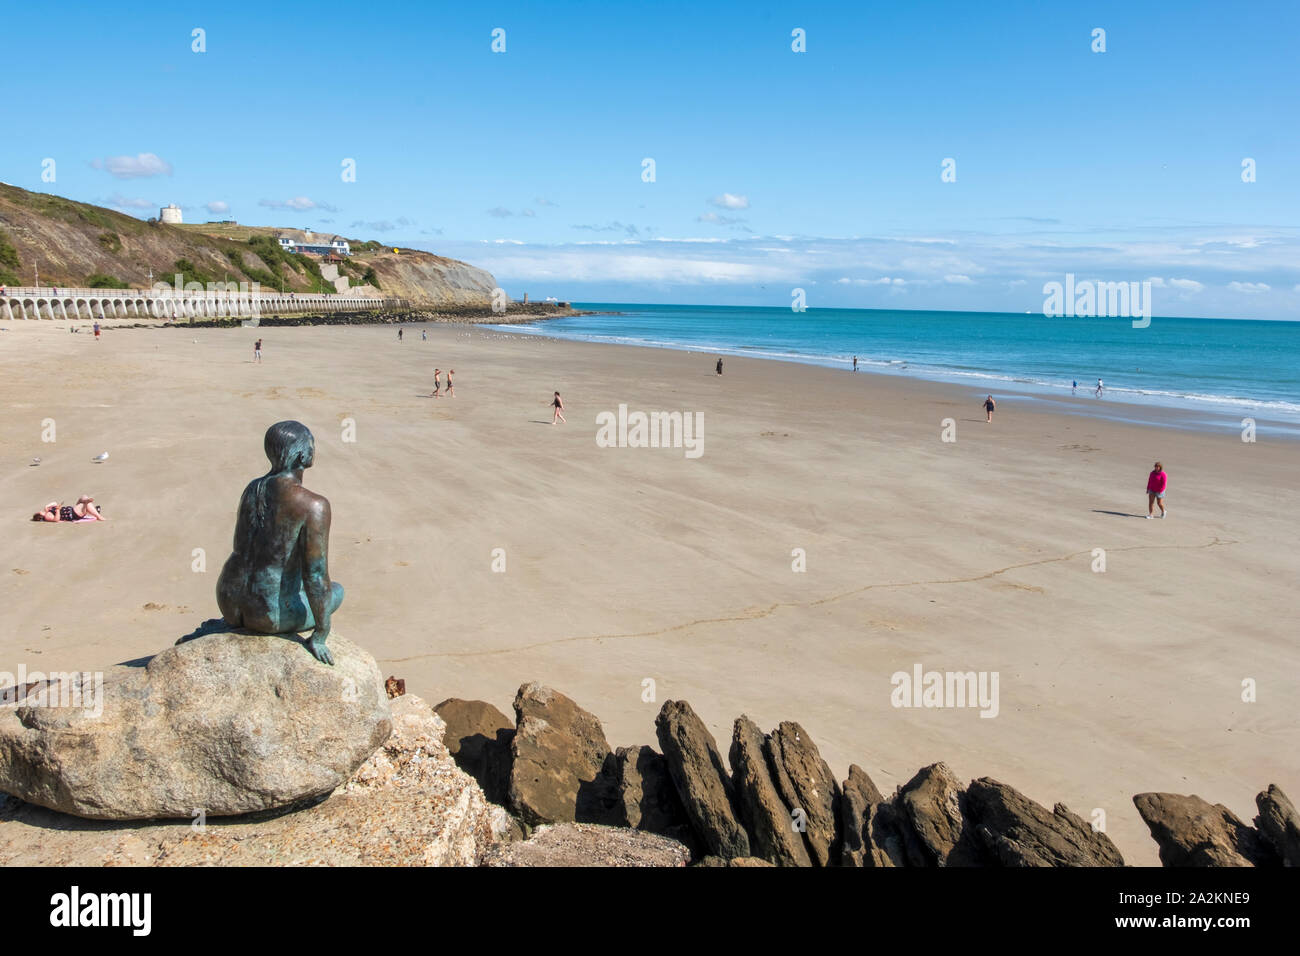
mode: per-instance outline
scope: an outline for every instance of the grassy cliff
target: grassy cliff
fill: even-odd
[[[316,258],[282,252],[275,238],[280,228],[221,225],[172,225],[144,221],[109,209],[0,184],[0,284],[31,286],[38,267],[42,286],[147,288],[151,270],[154,282],[173,283],[178,272],[184,282],[258,282],[264,287],[302,292],[335,292],[334,287],[323,279]],[[486,307],[496,283],[491,274],[464,263],[416,250],[395,250],[377,243],[350,240],[355,254],[340,269],[360,292],[406,298],[417,306]]]

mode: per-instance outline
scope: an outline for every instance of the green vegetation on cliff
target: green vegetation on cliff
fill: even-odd
[[[16,250],[2,231],[0,234],[0,284],[13,285],[19,284],[18,272],[22,266]]]

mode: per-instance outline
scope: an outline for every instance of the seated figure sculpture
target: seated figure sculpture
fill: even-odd
[[[332,616],[343,600],[343,586],[329,579],[327,557],[331,514],[328,500],[302,487],[303,473],[314,461],[314,437],[307,427],[296,421],[281,421],[268,428],[263,445],[272,467],[267,474],[251,482],[242,493],[237,516],[233,551],[223,568],[217,584],[217,602],[227,625],[268,634],[287,634],[313,629],[306,645],[316,658],[329,666],[335,662],[326,645]]]

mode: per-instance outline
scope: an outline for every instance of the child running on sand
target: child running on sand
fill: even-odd
[[[446,382],[446,389],[445,393],[446,397],[454,398],[454,388],[452,380],[452,376],[454,373],[454,369],[449,369],[447,373]]]
[[[440,393],[441,385],[440,376],[441,378],[441,370],[435,367],[435,387],[431,397],[441,397]]]
[[[258,364],[262,363],[262,339],[258,338],[255,343],[254,348],[254,362]]]
[[[991,423],[992,415],[996,407],[996,403],[992,396],[989,394],[984,402],[984,407],[986,411],[986,421]]]
[[[1164,499],[1168,481],[1167,473],[1163,470],[1162,462],[1156,461],[1149,475],[1147,486],[1148,500],[1148,520],[1152,519],[1154,505],[1159,505],[1161,519],[1166,517],[1166,509]]]
[[[554,410],[552,425],[556,424],[557,418],[560,423],[566,423],[562,411],[564,407],[559,391],[555,391],[551,404]]]

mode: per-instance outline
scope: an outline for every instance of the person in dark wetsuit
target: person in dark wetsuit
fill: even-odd
[[[719,358],[716,365],[716,372],[719,376],[723,374],[723,359]]]
[[[987,417],[986,421],[991,423],[992,415],[996,407],[996,403],[991,395],[988,395],[984,403]]]

